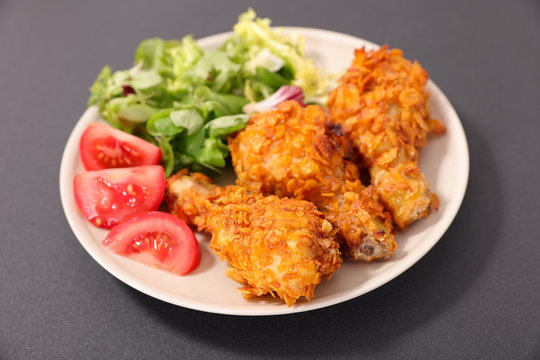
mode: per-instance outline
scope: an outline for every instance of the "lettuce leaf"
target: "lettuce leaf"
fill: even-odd
[[[308,102],[315,102],[324,103],[328,89],[331,84],[331,76],[321,69],[318,69],[312,59],[306,57],[304,53],[304,41],[302,37],[294,34],[288,34],[272,29],[270,19],[264,18],[257,18],[256,14],[253,9],[249,9],[240,16],[238,22],[234,27],[235,37],[227,42],[225,46],[226,51],[234,53],[242,53],[242,55],[234,54],[234,56],[241,57],[249,63],[254,60],[261,51],[269,51],[273,54],[282,58],[291,67],[294,77],[292,84],[302,88]]]
[[[167,176],[183,167],[215,174],[225,165],[229,152],[225,137],[243,128],[250,117],[243,110],[247,104],[252,103],[249,111],[256,111],[275,104],[283,98],[293,98],[282,91],[267,101],[262,101],[286,86],[296,84],[304,89],[308,102],[323,89],[325,78],[317,72],[312,61],[303,55],[303,42],[300,37],[284,34],[271,28],[270,20],[258,18],[252,9],[244,13],[234,27],[234,34],[217,50],[203,50],[189,34],[180,40],[166,40],[159,38],[149,38],[140,43],[134,54],[134,64],[131,68],[113,72],[109,66],[104,66],[91,88],[87,106],[95,105],[99,107],[100,115],[113,126],[146,139],[160,146],[163,154],[163,163]],[[301,95],[296,94],[294,98],[301,101]]]

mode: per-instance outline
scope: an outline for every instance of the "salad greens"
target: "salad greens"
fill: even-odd
[[[252,67],[251,62],[257,63],[257,58],[262,52],[276,55],[284,60],[286,64],[277,74],[293,74],[292,84],[302,88],[307,102],[324,102],[328,88],[331,84],[331,76],[315,66],[313,60],[304,56],[304,38],[297,33],[286,34],[272,28],[270,19],[257,18],[254,10],[250,9],[240,16],[238,22],[234,27],[235,36],[228,40],[224,46],[225,51],[234,56],[239,57],[248,64],[248,68]],[[272,67],[268,66],[264,70]],[[267,93],[265,97],[271,95]]]
[[[111,67],[105,66],[90,89],[89,105],[99,106],[100,115],[114,127],[139,136],[161,147],[166,176],[181,168],[188,167],[192,170],[205,172],[214,175],[225,166],[229,150],[225,140],[227,135],[242,129],[250,117],[243,110],[248,103],[258,103],[251,111],[262,111],[278,104],[270,100],[264,101],[284,85],[297,85],[303,89],[309,102],[315,99],[326,91],[330,78],[317,70],[312,61],[303,56],[303,42],[300,36],[285,36],[270,27],[270,20],[257,18],[255,12],[251,9],[241,15],[234,29],[234,34],[217,50],[203,50],[190,35],[180,40],[146,39],[137,48],[134,58],[134,66],[129,69],[112,72]],[[302,100],[302,94],[293,90],[295,100]],[[286,99],[282,93],[276,99]]]

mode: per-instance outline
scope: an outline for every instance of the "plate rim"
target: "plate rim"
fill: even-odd
[[[80,216],[77,220],[74,215],[73,206],[69,202],[73,189],[73,179],[68,170],[68,164],[74,155],[78,159],[78,151],[74,154],[68,153],[68,149],[78,149],[78,141],[88,122],[92,119],[99,118],[97,108],[93,106],[86,109],[71,132],[63,152],[59,172],[60,195],[63,211],[74,234],[78,241],[94,260],[110,274],[127,285],[151,297],[182,307],[209,313],[244,316],[263,316],[284,315],[324,308],[351,300],[386,284],[405,272],[427,254],[443,236],[454,220],[462,204],[466,191],[469,179],[470,156],[465,131],[457,113],[447,97],[430,78],[427,85],[431,98],[436,97],[442,104],[448,116],[452,118],[457,131],[456,137],[461,143],[459,150],[462,164],[460,182],[454,191],[458,196],[454,197],[453,207],[445,208],[445,222],[437,227],[433,240],[422,245],[419,250],[400,259],[400,266],[395,266],[386,270],[384,281],[376,282],[367,286],[346,291],[342,290],[332,300],[320,303],[306,302],[288,307],[284,304],[271,309],[255,307],[232,306],[222,307],[198,303],[185,297],[181,300],[159,289],[148,285],[143,281],[135,278],[121,266],[115,263],[111,264],[102,259],[91,244],[83,240],[83,233],[78,223],[81,217],[76,209],[75,213]],[[365,44],[376,49],[379,45],[355,36],[334,31],[307,27],[297,27],[281,26],[277,29],[311,35],[338,38],[343,41],[351,41]],[[204,48],[206,43],[217,42],[221,38],[225,39],[233,33],[229,31],[204,37],[197,40]]]

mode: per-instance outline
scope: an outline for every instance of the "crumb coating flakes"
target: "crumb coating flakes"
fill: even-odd
[[[403,58],[402,50],[383,47],[377,50],[357,49],[351,66],[340,80],[339,86],[330,93],[327,105],[332,119],[342,124],[347,136],[361,154],[364,164],[369,167],[372,182],[376,187],[382,201],[391,213],[396,224],[401,228],[405,228],[413,222],[428,215],[430,207],[436,208],[439,200],[429,189],[429,184],[418,168],[419,149],[426,145],[428,133],[442,134],[447,130],[440,121],[429,117],[428,99],[429,94],[424,91],[429,75],[416,61],[411,62]]]
[[[315,288],[323,278],[329,278],[340,266],[342,262],[338,244],[335,240],[335,231],[314,205],[308,202],[292,199],[281,199],[275,196],[266,197],[258,193],[254,193],[240,186],[219,187],[211,184],[210,180],[202,174],[193,174],[189,177],[185,171],[179,173],[168,179],[166,198],[172,213],[197,226],[200,231],[212,233],[210,247],[223,261],[227,261],[231,268],[227,272],[227,276],[243,284],[240,290],[246,298],[268,294],[281,298],[290,306],[301,298],[308,301],[313,297]]]

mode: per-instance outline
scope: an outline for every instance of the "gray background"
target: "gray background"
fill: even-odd
[[[0,244],[0,359],[173,358],[361,358],[422,359],[447,358],[540,359],[540,191],[540,116],[540,2],[536,1],[257,1],[22,1],[0,0]],[[129,66],[136,45],[146,37],[178,38],[189,33],[199,37],[230,30],[238,15],[251,5],[261,16],[273,18],[273,24],[325,28],[401,48],[407,56],[417,58],[452,102],[460,116],[470,145],[471,173],[467,192],[460,212],[443,238],[424,258],[397,279],[364,296],[323,310],[278,317],[238,317],[209,314],[170,305],[133,290],[106,272],[82,249],[65,220],[59,197],[58,176],[61,154],[71,131],[85,107],[89,86],[105,63],[117,69]]]

